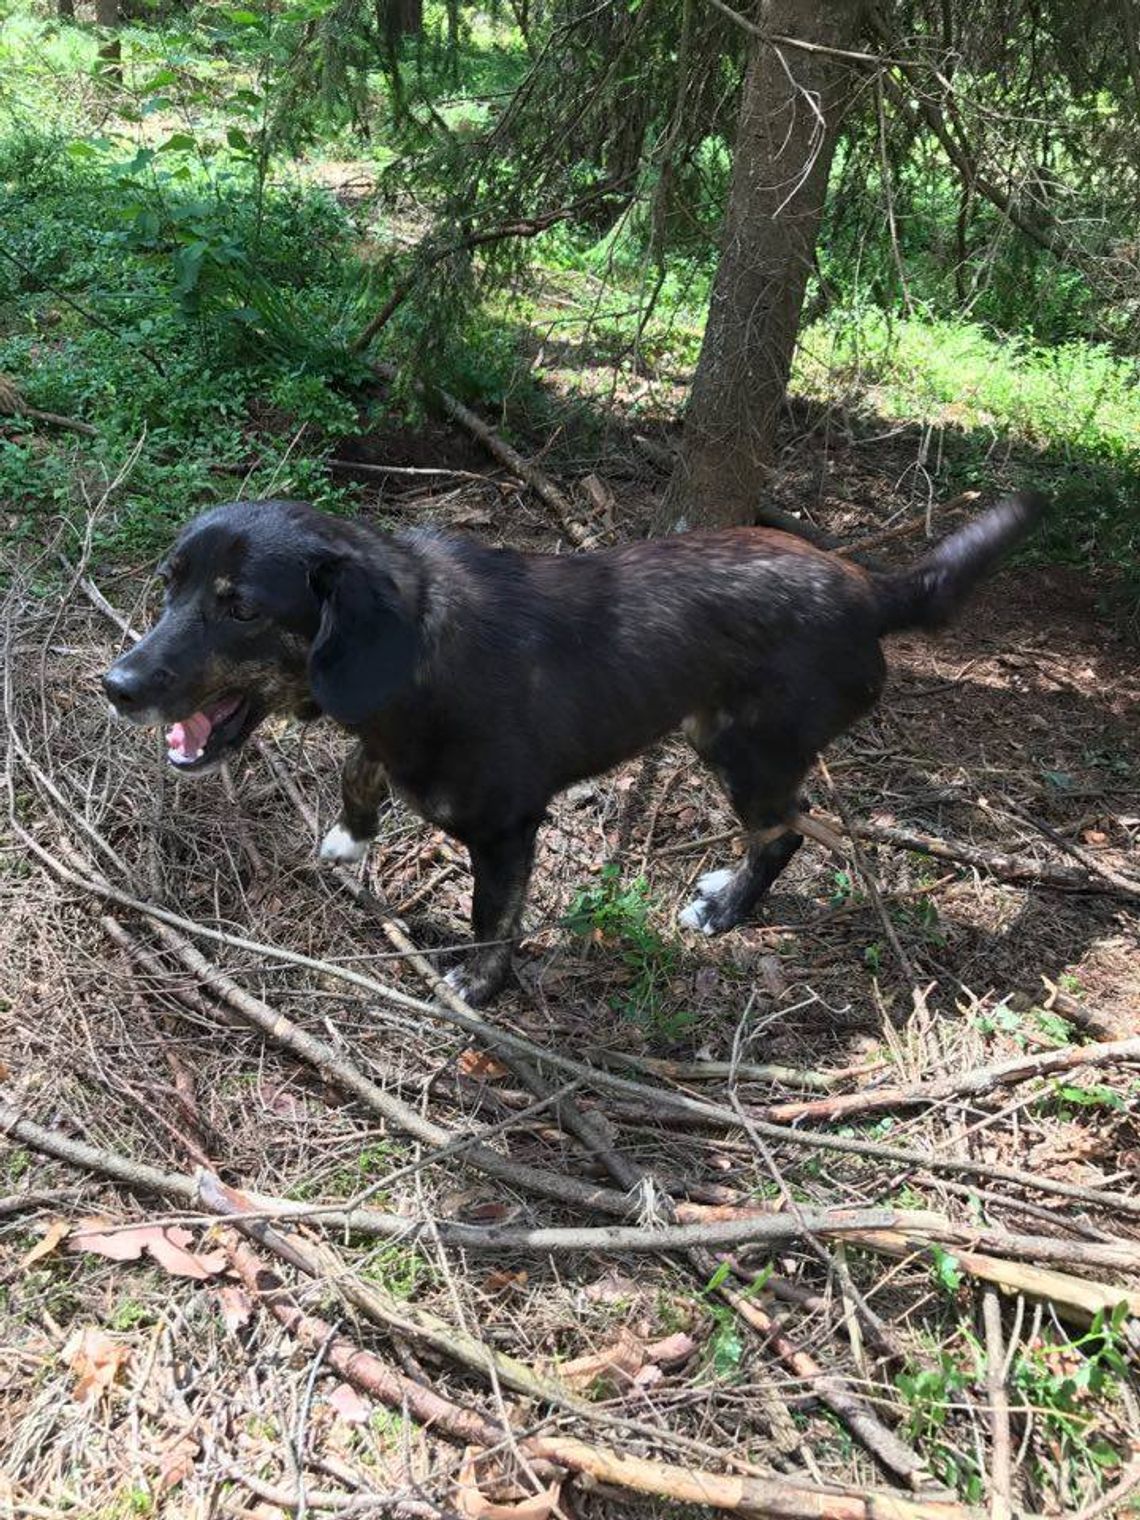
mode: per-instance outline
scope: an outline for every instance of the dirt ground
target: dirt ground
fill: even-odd
[[[599,1225],[613,1219],[467,1165],[352,1097],[339,1076],[251,1029],[221,984],[191,973],[153,919],[90,888],[98,881],[171,912],[212,967],[453,1138],[480,1134],[500,1157],[613,1191],[615,1176],[495,1052],[423,1007],[425,978],[382,930],[389,913],[437,965],[465,938],[471,878],[449,840],[394,805],[354,894],[314,862],[315,826],[334,815],[340,737],[325,728],[276,727],[222,778],[179,783],[153,741],[112,724],[94,684],[122,637],[73,576],[62,597],[46,561],[17,578],[6,605],[9,837],[0,861],[0,1019],[8,1140],[0,1150],[0,1516],[261,1516],[322,1513],[494,1516],[619,1515],[634,1501],[626,1479],[563,1480],[519,1442],[562,1433],[679,1471],[769,1476],[824,1516],[872,1491],[920,1492],[911,1515],[936,1514],[940,1483],[969,1505],[1068,1515],[1119,1488],[1106,1513],[1127,1513],[1140,1478],[1140,1341],[1140,1188],[1139,1051],[1100,1048],[1140,1033],[1140,898],[1103,874],[1140,878],[1140,683],[1135,649],[1113,630],[1086,575],[1060,567],[1008,570],[944,636],[892,640],[890,685],[878,712],[834,748],[810,795],[816,811],[1028,860],[1066,889],[865,839],[864,870],[806,844],[752,926],[711,942],[675,927],[697,878],[737,850],[725,801],[679,740],[561,798],[543,834],[515,981],[491,1021],[581,1066],[572,1094],[611,1150],[642,1173],[632,1221],[663,1228],[678,1203],[705,1224],[749,1210],[925,1210],[893,1243],[813,1229],[774,1248],[479,1250],[449,1240],[446,1226]],[[235,1275],[237,1237],[169,1189],[117,1184],[11,1133],[16,1115],[108,1154],[188,1177],[202,1166],[247,1195],[373,1208],[440,1228],[389,1241],[303,1221],[298,1239],[333,1248],[314,1278],[253,1244],[325,1330],[305,1338]],[[442,433],[418,452],[379,436],[353,457],[486,477],[385,478],[369,508],[391,523],[426,521],[549,549],[559,540],[542,506],[468,444]],[[787,453],[774,496],[850,542],[913,514],[891,450],[811,434]],[[561,1379],[583,1410],[525,1395],[391,1317],[391,1305],[436,1315],[449,1333]],[[88,1219],[185,1227],[194,1269],[81,1248]],[[650,504],[659,482],[631,446],[562,474],[587,510],[592,472],[627,522]],[[478,1469],[415,1406],[434,1392],[513,1433]],[[340,1343],[368,1349],[405,1387],[392,1400],[348,1386]],[[87,567],[114,606],[139,619],[142,567]],[[1109,1306],[1130,1292],[1136,1318],[1094,1331],[1080,1282]],[[354,1282],[385,1295],[385,1326],[344,1289]],[[719,1107],[720,1120],[668,1107],[680,1093]],[[1015,1080],[964,1081],[1009,1061],[1028,1063]],[[876,1430],[894,1436],[917,1461],[885,1460]],[[353,969],[412,1003],[337,977]],[[590,1074],[619,1071],[635,1085],[616,1092]],[[904,558],[915,533],[881,551]],[[289,965],[281,947],[325,965]]]

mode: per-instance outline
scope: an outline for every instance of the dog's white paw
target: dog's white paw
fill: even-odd
[[[358,862],[366,855],[371,840],[356,840],[339,822],[327,832],[319,847],[319,858],[326,861],[343,862]]]
[[[680,926],[711,936],[715,931],[712,916],[715,900],[732,879],[735,873],[729,868],[706,873],[699,878],[697,885],[698,896],[678,913],[678,922]]]

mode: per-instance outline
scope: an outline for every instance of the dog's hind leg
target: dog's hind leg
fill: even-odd
[[[319,855],[322,860],[341,861],[358,861],[366,854],[369,844],[377,833],[379,808],[387,793],[387,777],[383,766],[369,759],[362,744],[356,743],[346,759],[341,776],[342,810],[339,820],[326,834],[320,846]]]
[[[679,923],[712,936],[745,922],[801,846],[804,837],[790,826],[795,814],[807,807],[799,798],[799,790],[813,757],[788,746],[787,734],[775,736],[770,725],[752,725],[726,718],[686,725],[689,740],[718,776],[748,834],[745,858],[737,868],[710,872],[698,879],[697,896],[679,915]]]
[[[490,1000],[502,988],[509,974],[512,954],[518,936],[532,866],[538,822],[492,838],[467,842],[474,876],[472,924],[476,946],[463,965],[448,973],[447,981],[470,1004],[478,1006]]]

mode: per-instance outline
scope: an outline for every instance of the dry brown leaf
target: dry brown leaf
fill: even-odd
[[[547,1520],[558,1505],[561,1484],[557,1482],[551,1484],[544,1492],[516,1502],[506,1503],[490,1501],[479,1489],[476,1473],[476,1460],[480,1453],[479,1448],[469,1447],[465,1451],[462,1465],[456,1480],[456,1509],[468,1520]]]
[[[125,1229],[114,1229],[112,1221],[99,1217],[92,1217],[81,1220],[68,1243],[68,1249],[72,1251],[91,1251],[114,1260],[134,1260],[141,1256],[144,1243],[143,1238],[148,1227],[133,1227]]]
[[[596,1387],[604,1387],[619,1391],[627,1389],[646,1360],[645,1347],[627,1328],[622,1327],[615,1342],[595,1353],[561,1364],[557,1369],[560,1379],[572,1389],[581,1391]]]
[[[97,1327],[76,1332],[64,1348],[64,1360],[77,1379],[73,1394],[75,1401],[81,1403],[93,1403],[114,1384],[120,1370],[130,1358],[130,1348],[114,1341]]]
[[[696,1342],[684,1332],[679,1332],[645,1347],[645,1355],[648,1361],[655,1363],[673,1363],[687,1360],[697,1349]]]
[[[498,1081],[509,1075],[509,1068],[489,1054],[473,1049],[467,1049],[460,1054],[457,1062],[460,1073],[464,1076],[483,1081]]]
[[[611,1270],[583,1290],[585,1298],[593,1302],[613,1304],[632,1301],[641,1298],[644,1290],[635,1281]]]
[[[340,1382],[327,1397],[327,1402],[343,1421],[353,1424],[366,1424],[372,1414],[372,1406],[364,1399],[346,1382]]]
[[[232,1285],[225,1285],[218,1290],[218,1299],[223,1321],[227,1329],[235,1331],[247,1325],[252,1317],[253,1307],[252,1302],[242,1288]]]
[[[20,1263],[20,1269],[25,1270],[41,1259],[53,1252],[69,1231],[70,1225],[67,1220],[57,1218],[48,1224],[40,1240],[28,1252]]]
[[[202,1280],[224,1271],[227,1266],[227,1258],[221,1250],[205,1254],[192,1252],[186,1249],[193,1238],[192,1233],[179,1227],[170,1227],[164,1230],[158,1230],[145,1242],[153,1258],[173,1275]]]
[[[163,1227],[154,1225],[132,1227],[120,1230],[108,1228],[106,1220],[94,1219],[82,1222],[69,1243],[69,1249],[99,1254],[114,1260],[134,1260],[140,1257],[144,1249],[167,1271],[173,1275],[203,1280],[226,1269],[227,1261],[222,1251],[199,1255],[186,1249],[193,1237],[190,1231],[174,1226]]]
[[[490,1272],[484,1280],[483,1287],[489,1294],[497,1294],[520,1289],[526,1285],[529,1280],[529,1274],[526,1270],[512,1271],[497,1269]]]
[[[162,1454],[159,1467],[159,1492],[166,1492],[180,1484],[193,1470],[195,1460],[200,1450],[199,1444],[191,1435],[182,1435],[169,1444]]]
[[[4,1062],[0,1060],[0,1083],[7,1081],[11,1074],[11,1068]]]

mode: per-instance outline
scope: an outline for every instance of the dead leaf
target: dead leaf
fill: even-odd
[[[197,1254],[185,1249],[193,1238],[191,1232],[181,1227],[139,1226],[120,1230],[108,1229],[106,1220],[89,1220],[82,1223],[69,1242],[69,1249],[99,1254],[114,1260],[134,1260],[140,1257],[145,1248],[153,1259],[172,1275],[202,1280],[226,1270],[227,1261],[223,1252],[218,1251],[207,1254]]]
[[[458,1059],[458,1068],[461,1075],[478,1080],[487,1081],[498,1081],[509,1075],[509,1068],[489,1054],[473,1049],[467,1049],[461,1053]]]
[[[557,1369],[560,1379],[572,1389],[581,1391],[596,1387],[622,1391],[628,1387],[645,1361],[645,1349],[639,1340],[626,1328],[619,1329],[617,1341],[595,1353],[563,1363]]]
[[[526,1270],[512,1271],[498,1269],[491,1271],[484,1280],[483,1287],[491,1295],[524,1288],[529,1279],[529,1274]]]
[[[613,1304],[631,1301],[641,1297],[643,1290],[636,1282],[615,1272],[609,1272],[583,1289],[585,1298],[593,1302]]]
[[[7,1081],[11,1074],[11,1068],[4,1062],[0,1060],[0,1083]]]
[[[1083,832],[1082,838],[1085,843],[1092,846],[1102,846],[1108,843],[1108,836],[1104,831],[1097,829],[1089,829]]]
[[[265,1077],[258,1085],[258,1093],[263,1105],[267,1111],[281,1117],[296,1118],[306,1113],[306,1102],[287,1086]]]
[[[697,971],[695,978],[695,990],[697,997],[706,998],[715,993],[719,982],[719,974],[715,966],[704,966]]]
[[[364,1399],[346,1382],[340,1382],[328,1397],[326,1401],[343,1420],[351,1424],[366,1424],[372,1414],[372,1406]]]
[[[520,1211],[518,1206],[480,1196],[475,1190],[462,1190],[445,1195],[440,1205],[440,1212],[443,1217],[469,1223],[487,1225],[498,1225],[513,1219]]]
[[[479,1488],[476,1473],[476,1460],[480,1453],[479,1448],[469,1447],[465,1451],[462,1465],[456,1480],[456,1509],[468,1520],[547,1520],[558,1506],[561,1482],[552,1483],[543,1493],[512,1503],[496,1503],[486,1498]]]
[[[673,1363],[687,1360],[697,1349],[696,1342],[684,1332],[679,1332],[645,1347],[645,1354],[648,1361],[655,1363]]]
[[[174,1488],[193,1472],[195,1459],[200,1451],[199,1443],[190,1435],[184,1435],[175,1439],[162,1454],[159,1467],[159,1491],[164,1492]]]
[[[130,1358],[130,1348],[113,1340],[98,1328],[90,1328],[75,1333],[64,1349],[64,1358],[70,1370],[76,1374],[77,1382],[73,1392],[74,1401],[82,1404],[93,1403],[114,1384],[120,1370]]]
[[[788,992],[788,985],[780,958],[774,955],[763,955],[758,962],[758,969],[766,990],[773,998],[781,998]]]
[[[171,1274],[201,1280],[225,1271],[228,1263],[225,1254],[220,1250],[206,1254],[194,1253],[184,1248],[194,1239],[192,1233],[179,1227],[171,1227],[164,1230],[159,1230],[145,1242],[152,1257]]]
[[[224,1324],[228,1330],[235,1331],[247,1325],[252,1317],[253,1305],[245,1291],[239,1287],[227,1284],[218,1290],[218,1299]]]
[[[35,1263],[53,1252],[69,1231],[70,1225],[67,1220],[57,1218],[48,1224],[41,1238],[24,1257],[20,1264],[20,1269],[25,1270]]]
[[[633,1380],[635,1385],[640,1388],[650,1387],[664,1380],[665,1374],[660,1366],[653,1363],[648,1363],[638,1371]]]

